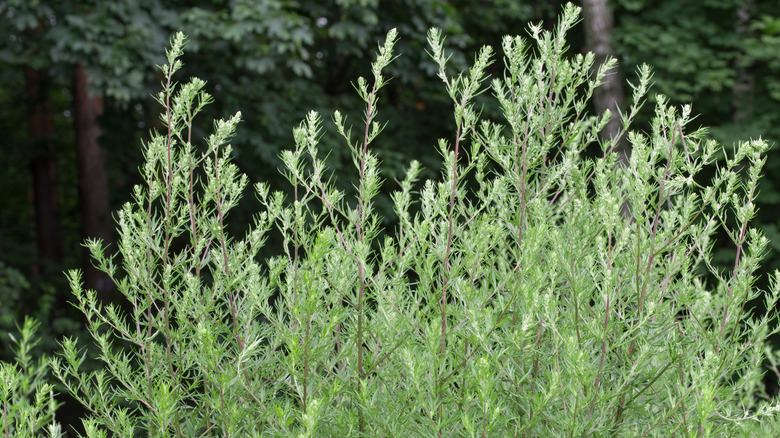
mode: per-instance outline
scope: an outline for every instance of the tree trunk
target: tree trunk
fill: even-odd
[[[596,65],[601,65],[610,57],[616,57],[614,49],[611,43],[611,36],[613,25],[613,13],[607,6],[607,0],[582,0],[586,46],[588,50],[594,53]],[[612,112],[613,116],[609,123],[600,133],[601,140],[607,141],[616,137],[621,129],[621,123],[617,110],[623,103],[623,92],[622,79],[615,69],[605,79],[605,83],[596,89],[593,96],[595,109],[599,115],[608,109]],[[618,144],[618,150],[625,157],[628,153]]]
[[[46,273],[50,268],[59,269],[63,259],[63,248],[62,231],[58,206],[56,154],[53,142],[53,126],[51,116],[51,106],[47,91],[48,76],[46,71],[27,68],[25,72],[25,88],[28,110],[28,130],[32,143],[33,152],[29,164],[32,181],[32,197],[35,223],[37,256],[31,267],[31,278],[36,278]]]
[[[88,93],[88,76],[84,70],[83,64],[79,63],[73,75],[72,88],[74,103],[74,124],[77,158],[78,182],[81,216],[81,230],[83,239],[101,239],[104,246],[110,244],[112,239],[108,184],[105,168],[105,152],[99,145],[98,140],[101,134],[98,119],[103,110],[102,98],[98,95],[92,97]],[[110,302],[113,285],[108,276],[96,269],[88,249],[83,249],[83,263],[84,281],[87,288],[94,289],[98,294],[98,298],[105,303]]]

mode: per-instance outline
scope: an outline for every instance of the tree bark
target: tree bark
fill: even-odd
[[[607,0],[582,0],[586,46],[588,50],[594,53],[596,66],[601,65],[610,57],[615,57],[615,51],[611,43],[611,37],[613,25],[613,15],[607,4]],[[613,139],[618,135],[621,129],[621,122],[617,111],[622,105],[624,96],[622,80],[617,70],[613,70],[610,74],[606,76],[604,84],[595,90],[593,99],[596,112],[600,114],[609,109],[613,115],[612,119],[600,133],[600,140],[607,141]],[[617,148],[625,154],[624,148],[620,144]]]
[[[83,239],[101,239],[104,247],[112,242],[111,220],[109,201],[108,180],[105,168],[105,152],[98,143],[101,132],[97,119],[103,112],[102,98],[98,95],[90,96],[88,92],[89,78],[80,62],[73,73],[72,86],[74,109],[74,124],[77,158],[78,182],[81,216],[81,230]],[[110,302],[113,289],[113,285],[108,276],[95,268],[89,250],[83,248],[83,277],[86,287],[96,291],[99,299],[105,303]]]
[[[56,153],[53,141],[53,126],[51,116],[51,106],[47,90],[48,75],[45,69],[25,68],[25,88],[28,110],[28,132],[32,142],[32,155],[29,165],[32,182],[32,196],[35,226],[37,255],[31,266],[31,277],[36,278],[45,273],[51,268],[59,269],[63,259],[63,243],[61,222],[59,216],[57,182],[57,170]]]

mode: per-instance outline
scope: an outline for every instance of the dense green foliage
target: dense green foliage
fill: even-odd
[[[182,30],[192,38],[182,75],[209,78],[206,88],[216,99],[194,127],[196,137],[210,131],[208,120],[241,111],[246,122],[232,143],[235,162],[252,182],[266,181],[281,188],[279,153],[293,143],[291,128],[311,109],[323,111],[339,106],[353,120],[361,117],[360,103],[349,84],[367,72],[365,62],[389,28],[397,28],[402,37],[396,50],[403,54],[387,71],[394,79],[386,88],[382,117],[407,121],[377,152],[383,163],[382,174],[389,182],[402,178],[404,166],[413,158],[424,164],[424,176],[435,176],[441,158],[428,147],[452,127],[447,96],[433,81],[437,67],[423,52],[427,29],[433,26],[445,29],[452,52],[451,64],[463,69],[481,43],[500,44],[501,36],[521,30],[526,22],[552,18],[559,9],[557,2],[533,5],[504,0],[493,0],[476,5],[471,2],[344,0],[290,2],[278,0],[250,1],[92,1],[0,0],[0,42],[0,71],[5,87],[0,87],[0,122],[5,144],[0,163],[9,176],[0,180],[0,192],[4,193],[0,215],[0,258],[24,274],[31,284],[30,292],[16,300],[15,319],[20,321],[26,313],[39,310],[43,333],[58,337],[74,328],[64,302],[67,285],[60,272],[80,266],[79,245],[83,240],[79,228],[70,88],[72,67],[78,62],[84,63],[93,90],[104,97],[105,113],[99,122],[104,134],[100,141],[107,153],[113,212],[129,199],[130,187],[139,182],[137,169],[143,160],[135,140],[160,125],[149,91],[158,87],[161,76],[147,67],[164,62],[159,50],[173,33]],[[49,76],[57,169],[65,254],[63,262],[35,276],[30,267],[36,260],[34,218],[29,200],[28,161],[39,152],[33,146],[26,127],[25,67],[46,69]],[[347,177],[351,161],[347,149],[334,146],[327,163],[340,176],[341,189],[351,190],[355,181]],[[251,221],[250,192],[229,218],[234,235],[241,235]],[[338,132],[326,127],[324,141],[338,145]],[[393,205],[386,195],[376,201],[383,211],[389,214]],[[62,304],[45,310],[37,305],[40,299]],[[262,249],[267,253],[275,253],[276,244]],[[385,195],[398,186],[387,185]],[[12,330],[14,325],[4,325],[1,330]],[[10,358],[7,349],[0,356]]]
[[[0,332],[11,332],[29,314],[41,321],[39,347],[50,352],[64,333],[76,333],[83,321],[69,310],[66,280],[60,271],[79,266],[79,230],[72,129],[70,77],[74,64],[85,63],[94,91],[102,95],[107,109],[101,121],[115,209],[130,199],[132,185],[145,182],[136,171],[146,157],[138,153],[137,138],[164,127],[148,91],[157,87],[163,76],[147,67],[164,62],[159,49],[177,29],[192,36],[180,75],[209,78],[203,88],[216,98],[192,124],[193,138],[206,137],[214,120],[241,109],[243,122],[232,142],[232,161],[248,179],[242,198],[225,220],[227,236],[239,240],[251,227],[256,209],[253,184],[262,181],[294,198],[295,192],[277,170],[286,168],[280,153],[296,144],[290,129],[312,109],[325,114],[338,107],[347,121],[361,120],[364,109],[349,84],[372,73],[365,62],[389,28],[397,28],[401,36],[394,48],[401,56],[385,68],[385,76],[394,78],[384,86],[377,121],[390,123],[372,150],[381,164],[377,172],[384,181],[372,203],[379,221],[373,250],[399,226],[391,193],[401,189],[410,160],[421,162],[420,178],[435,178],[443,160],[433,145],[442,137],[452,139],[456,125],[449,113],[453,105],[447,92],[434,81],[439,66],[423,51],[428,29],[437,25],[447,36],[451,68],[466,69],[482,43],[500,47],[502,35],[524,33],[523,22],[546,20],[549,29],[560,2],[524,2],[501,0],[470,2],[345,0],[288,2],[279,0],[185,2],[0,0],[0,118],[5,143],[0,162],[6,173],[0,181],[0,297],[6,305],[0,312]],[[707,131],[692,129],[700,138],[714,138],[725,147],[712,155],[725,167],[725,157],[736,154],[740,138],[762,138],[772,145],[780,136],[778,114],[780,29],[774,0],[745,2],[733,0],[671,1],[618,0],[611,3],[617,19],[614,38],[624,76],[631,79],[644,61],[654,66],[654,91],[663,93],[671,106],[693,102],[693,114],[699,114],[688,126],[708,126]],[[50,139],[55,146],[65,255],[62,265],[49,263],[42,273],[29,269],[35,258],[33,216],[29,201],[28,162],[37,152],[26,128],[25,71],[28,67],[47,70],[55,135]],[[780,227],[774,207],[780,194],[776,181],[778,154],[770,148],[763,178],[756,192],[754,225],[768,237],[768,250],[755,281],[761,289],[773,289],[767,274],[780,266]],[[325,123],[319,126],[325,165],[332,173],[334,186],[348,197],[359,196],[358,176],[353,171],[353,152],[343,143],[336,125]],[[733,268],[738,246],[726,232],[713,236],[712,272],[704,287],[712,291]],[[502,121],[502,108],[485,93],[472,98],[485,120]],[[634,121],[636,129],[650,134],[656,114],[654,93],[649,94],[650,104],[639,109]],[[277,255],[286,244],[282,233],[272,228],[258,258]],[[716,174],[715,165],[705,166],[694,181],[705,186]],[[3,334],[0,357],[12,360],[14,353]],[[740,229],[733,213],[718,218],[730,229]],[[502,77],[505,66],[498,62],[485,67],[495,77]],[[582,52],[576,26],[571,36],[572,53]],[[759,297],[744,306],[762,312],[767,306]],[[466,177],[470,202],[479,183]],[[411,218],[421,206],[415,203],[408,212]],[[591,145],[588,156],[601,153]],[[708,271],[699,263],[699,273]]]
[[[649,63],[655,67],[654,86],[656,91],[668,97],[673,104],[692,103],[698,125],[709,127],[709,135],[731,150],[740,138],[763,138],[773,145],[780,139],[780,19],[775,1],[710,0],[656,1],[634,0],[618,0],[613,3],[617,20],[614,37],[624,74],[630,74],[640,63]],[[769,239],[772,250],[764,263],[763,272],[768,273],[780,268],[780,224],[777,213],[777,204],[780,199],[780,183],[774,175],[780,175],[780,153],[775,147],[768,153],[767,176],[762,182],[757,201],[759,212],[756,220]],[[729,251],[723,251],[718,257],[726,265],[734,261],[728,259]]]
[[[47,358],[34,359],[32,351],[40,340],[38,329],[41,324],[27,317],[20,329],[20,339],[10,336],[13,345],[14,359],[15,363],[0,362],[0,406],[2,410],[0,417],[0,432],[6,436],[13,436],[22,438],[39,436],[45,430],[49,436],[61,436],[62,429],[55,418],[57,407],[54,397],[55,386],[49,377],[49,362]]]
[[[443,164],[439,177],[418,182],[421,163],[412,160],[392,197],[397,226],[383,231],[384,213],[375,202],[383,183],[374,146],[389,134],[389,125],[378,121],[378,102],[389,80],[383,73],[393,60],[398,31],[390,30],[366,79],[359,77],[354,86],[364,106],[364,119],[356,126],[340,111],[332,112],[332,123],[350,152],[357,185],[349,192],[340,189],[327,163],[321,115],[312,110],[294,131],[295,147],[280,153],[290,191],[272,191],[266,182],[253,186],[262,208],[243,238],[230,237],[227,218],[249,183],[232,160],[230,141],[243,114],[218,121],[200,149],[192,139],[194,117],[212,100],[200,78],[177,84],[185,40],[180,32],[172,42],[158,99],[164,128],[145,143],[141,181],[119,213],[119,254],[110,256],[99,241],[87,242],[98,265],[113,279],[125,302],[103,306],[93,291],[83,290],[77,270],[68,275],[79,308],[86,317],[102,368],[86,371],[78,341],[69,337],[52,365],[56,377],[90,413],[84,420],[86,436],[200,436],[584,436],[699,436],[776,435],[780,426],[761,386],[762,360],[778,361],[766,347],[772,314],[752,318],[745,305],[763,294],[753,283],[768,241],[750,222],[756,214],[754,202],[767,148],[764,141],[739,142],[721,165],[713,163],[719,146],[697,129],[690,130],[691,107],[676,109],[658,97],[648,132],[628,131],[641,107],[651,79],[649,66],[641,66],[622,132],[634,151],[625,165],[616,158],[617,139],[601,143],[597,136],[611,114],[589,116],[587,103],[614,61],[595,68],[591,53],[566,58],[566,34],[577,21],[578,8],[568,5],[553,32],[532,24],[529,39],[506,36],[501,43],[505,71],[488,82],[494,51],[485,45],[467,71],[452,76],[440,29],[428,31],[429,50],[454,109],[453,132],[438,142]],[[46,385],[32,379],[28,356],[21,355],[22,370],[3,367],[4,384],[2,401],[12,411],[35,415],[32,422],[3,418],[5,431],[35,430],[51,422]],[[725,274],[712,264],[712,240],[720,228],[735,247],[733,268]],[[502,120],[484,119],[474,99],[488,90],[501,109]],[[259,251],[274,227],[281,235],[283,255],[258,260]],[[764,298],[771,309],[780,297],[777,273]],[[717,277],[714,287],[702,281],[698,268]],[[595,143],[602,152],[595,158],[584,152]],[[21,352],[35,327],[27,322]],[[43,395],[33,404],[25,401],[36,388]],[[718,169],[710,179],[700,175],[711,164]]]

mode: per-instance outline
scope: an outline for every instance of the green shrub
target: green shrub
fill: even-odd
[[[673,109],[661,97],[648,133],[627,131],[651,81],[649,67],[640,68],[631,109],[621,116],[633,154],[623,163],[614,151],[618,140],[603,142],[597,159],[583,154],[611,115],[588,116],[589,98],[615,60],[593,70],[593,54],[566,57],[565,33],[576,23],[579,10],[568,4],[554,33],[531,25],[529,39],[508,36],[503,40],[504,74],[489,84],[506,120],[483,120],[471,100],[483,91],[493,51],[485,46],[467,73],[450,75],[439,30],[429,32],[430,53],[454,105],[455,133],[438,143],[444,162],[440,180],[417,183],[420,165],[413,161],[393,198],[397,228],[385,230],[373,206],[382,183],[378,161],[370,146],[384,128],[403,129],[399,122],[377,122],[378,94],[387,80],[380,72],[392,61],[396,32],[390,31],[372,66],[373,80],[359,79],[355,88],[366,104],[365,119],[354,132],[337,110],[332,119],[351,151],[358,179],[354,200],[335,189],[320,146],[321,118],[312,111],[294,132],[295,148],[282,153],[292,194],[290,199],[260,183],[254,188],[264,208],[245,237],[230,237],[224,220],[248,183],[231,162],[230,140],[242,115],[218,121],[202,152],[190,138],[193,117],[211,100],[199,78],[179,87],[173,80],[186,40],[177,34],[162,70],[166,79],[158,98],[166,130],[145,143],[144,186],[134,188],[134,200],[119,211],[119,258],[105,255],[99,241],[88,242],[99,267],[113,278],[126,303],[101,307],[94,292],[82,290],[78,272],[68,273],[77,303],[86,316],[104,368],[93,372],[79,371],[85,357],[72,338],[63,340],[64,353],[52,365],[57,377],[92,414],[84,420],[87,436],[265,436],[731,436],[750,432],[777,433],[772,407],[765,402],[761,382],[763,360],[776,358],[766,348],[771,316],[750,317],[748,303],[765,293],[753,288],[754,274],[767,243],[761,232],[748,226],[755,213],[753,200],[767,145],[761,141],[743,142],[707,182],[700,175],[718,147],[699,130],[689,132],[691,108]],[[729,272],[719,272],[709,264],[714,232],[725,227],[736,251],[736,263]],[[282,255],[261,262],[256,256],[267,234],[275,228],[283,238]],[[767,292],[765,308],[772,309],[780,293],[778,286]],[[705,270],[717,279],[712,285],[702,280]]]
[[[54,399],[54,386],[46,382],[49,369],[49,359],[42,357],[35,361],[32,352],[38,343],[35,336],[41,324],[30,318],[26,318],[20,330],[20,339],[16,339],[12,334],[8,334],[14,346],[15,364],[0,362],[0,436],[11,436],[22,438],[44,436],[57,437],[61,436],[61,428],[54,420],[57,404]]]

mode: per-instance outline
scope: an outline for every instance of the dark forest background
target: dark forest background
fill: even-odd
[[[142,160],[140,142],[159,124],[159,106],[151,96],[161,88],[157,64],[162,64],[169,38],[179,29],[190,37],[180,81],[195,75],[208,81],[207,90],[216,98],[201,121],[201,132],[209,131],[212,118],[226,117],[240,110],[245,118],[233,143],[236,162],[252,181],[266,181],[281,189],[279,152],[293,144],[292,130],[312,108],[327,118],[337,108],[354,121],[363,118],[360,102],[351,85],[360,75],[368,76],[374,52],[390,28],[396,27],[402,37],[396,49],[400,56],[386,72],[393,78],[380,100],[379,119],[390,122],[375,148],[383,163],[386,192],[392,191],[410,159],[418,159],[426,168],[425,178],[438,174],[437,138],[450,136],[454,125],[448,97],[425,50],[426,31],[435,25],[444,31],[453,69],[465,69],[483,44],[499,49],[503,34],[526,34],[528,22],[542,22],[551,29],[562,7],[563,1],[484,0],[480,1],[444,0],[231,0],[193,1],[131,0],[0,0],[0,233],[0,359],[9,359],[7,333],[28,314],[43,322],[42,351],[54,351],[62,334],[79,334],[83,321],[70,304],[64,269],[82,268],[85,282],[107,302],[115,299],[111,284],[92,267],[81,244],[88,237],[114,244],[113,214],[130,196]],[[583,19],[571,37],[571,53],[594,51],[599,58],[616,56],[621,66],[595,97],[593,111],[625,106],[637,65],[649,62],[655,70],[653,93],[663,93],[675,104],[692,103],[698,124],[711,127],[708,133],[729,151],[736,140],[762,137],[774,145],[780,138],[780,14],[776,0],[582,0]],[[760,213],[756,223],[773,243],[764,264],[765,273],[780,268],[780,222],[775,209],[780,197],[780,150],[770,151],[759,199]],[[333,148],[328,159],[341,184],[349,190],[352,164],[347,151],[332,132],[326,132],[323,144]],[[239,233],[259,206],[250,194],[230,218],[232,229]],[[386,226],[392,227],[391,203],[387,197],[382,208],[388,212]],[[652,115],[653,103],[649,101],[640,120],[645,124]],[[492,65],[493,74],[502,74],[502,63]],[[613,136],[616,124],[603,131],[605,137]],[[490,117],[495,109],[486,103],[485,114]],[[266,250],[274,252],[273,240]]]

